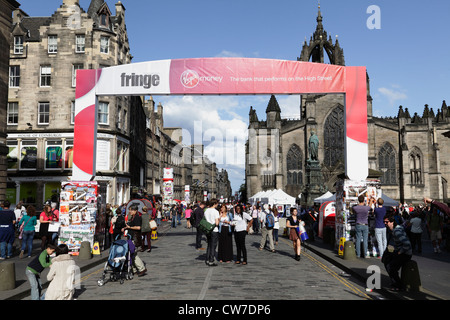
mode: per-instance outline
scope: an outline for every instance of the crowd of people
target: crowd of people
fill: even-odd
[[[202,238],[206,235],[205,265],[216,266],[220,263],[248,264],[248,253],[245,239],[249,234],[260,235],[259,249],[275,253],[278,242],[281,216],[286,218],[286,236],[292,242],[294,260],[301,261],[302,243],[299,231],[301,226],[305,226],[312,241],[317,234],[319,216],[317,207],[301,208],[292,207],[286,212],[279,212],[277,206],[261,205],[245,205],[241,203],[222,203],[215,199],[208,201],[186,206],[180,203],[169,206],[156,202],[150,208],[133,205],[127,209],[127,204],[112,206],[108,204],[99,224],[105,225],[105,236],[110,244],[123,236],[129,236],[137,248],[133,258],[133,270],[140,277],[146,275],[146,266],[136,252],[151,252],[152,233],[166,220],[173,229],[180,226],[185,218],[187,229],[196,228],[195,246],[197,250],[205,250],[202,246]],[[415,207],[404,204],[398,207],[385,207],[381,198],[376,203],[366,204],[363,195],[352,209],[350,220],[354,230],[357,257],[369,258],[371,250],[378,253],[373,255],[382,258],[395,288],[401,290],[402,286],[398,273],[402,266],[411,259],[413,253],[421,255],[423,247],[422,241],[424,231],[432,242],[434,253],[440,253],[445,228],[450,217],[450,208],[444,204],[428,198],[424,198],[424,204]],[[36,224],[40,222],[39,235],[41,242],[39,254],[31,259],[26,271],[32,290],[32,299],[73,299],[73,287],[65,287],[58,283],[66,281],[68,277],[73,277],[73,273],[63,274],[61,270],[75,265],[66,245],[57,246],[58,233],[49,230],[50,223],[59,220],[59,212],[56,203],[45,203],[42,213],[38,214],[34,206],[25,207],[20,201],[12,211],[9,201],[3,201],[0,213],[0,260],[4,260],[12,257],[14,240],[21,240],[19,258],[32,258],[34,240],[36,236]],[[47,279],[52,282],[44,296],[39,274],[46,268],[51,268]],[[212,231],[205,234],[199,227],[203,219],[212,225]],[[395,254],[387,254],[389,243],[393,244]],[[233,252],[233,237],[237,253]]]
[[[267,204],[260,206],[246,206],[241,203],[221,203],[216,199],[212,199],[208,203],[202,202],[197,205],[191,216],[194,221],[193,226],[197,228],[196,243],[196,249],[203,250],[201,240],[204,232],[199,226],[203,218],[210,224],[213,225],[211,232],[205,234],[207,243],[205,264],[209,266],[217,266],[218,262],[223,263],[231,263],[247,265],[248,263],[247,257],[246,236],[250,234],[256,235],[261,234],[259,245],[259,250],[262,251],[267,247],[268,252],[276,253],[275,247],[278,243],[280,224],[280,218],[285,214],[279,212],[276,206],[271,206]],[[287,215],[289,217],[286,227],[290,229],[289,234],[289,239],[293,241],[294,247],[294,258],[300,262],[301,246],[301,241],[299,233],[299,225],[303,223],[297,213],[297,208],[292,207]],[[233,236],[236,247],[236,259],[233,261]]]

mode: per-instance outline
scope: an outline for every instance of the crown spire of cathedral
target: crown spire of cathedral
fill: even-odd
[[[317,22],[316,29],[309,42],[309,44],[305,41],[303,45],[302,51],[300,57],[296,60],[301,61],[309,62],[308,61],[319,63],[326,63],[325,57],[327,56],[330,64],[336,65],[340,65],[345,66],[345,61],[343,51],[339,44],[336,36],[336,42],[334,45],[331,36],[329,38],[327,33],[324,28],[323,21],[323,17],[321,11],[320,0],[318,3],[318,12],[316,20]]]

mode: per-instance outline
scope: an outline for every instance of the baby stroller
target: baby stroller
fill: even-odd
[[[97,282],[98,286],[102,286],[108,281],[120,281],[120,284],[123,284],[125,279],[128,280],[133,280],[132,261],[132,257],[135,251],[135,247],[131,240],[127,240],[117,239],[121,236],[118,236],[112,246],[111,245],[109,256],[104,268],[101,280],[100,278]],[[110,275],[109,279],[106,279],[108,272]]]

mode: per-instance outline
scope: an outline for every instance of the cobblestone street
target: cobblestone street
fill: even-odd
[[[108,282],[102,287],[97,286],[97,281],[102,276],[103,264],[82,274],[82,289],[78,291],[78,300],[120,300],[126,297],[138,300],[292,300],[302,299],[315,300],[344,300],[377,299],[378,295],[366,295],[365,284],[350,281],[339,269],[307,250],[303,251],[300,263],[293,259],[293,249],[290,241],[281,236],[275,254],[267,250],[258,251],[261,235],[248,235],[246,241],[248,253],[248,265],[237,265],[233,263],[221,263],[216,267],[209,267],[204,264],[205,250],[196,250],[194,246],[195,230],[187,229],[183,226],[167,229],[166,233],[153,242],[153,249],[151,253],[139,252],[139,256],[147,264],[148,274],[142,277],[137,277],[122,284],[118,282]],[[202,241],[205,248],[206,243]]]

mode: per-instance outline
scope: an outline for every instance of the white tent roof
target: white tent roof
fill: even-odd
[[[287,205],[285,204],[295,205],[295,201],[296,201],[295,197],[293,197],[289,195],[279,188],[278,190],[276,190],[271,194],[270,195],[269,200],[269,204],[276,205]]]
[[[335,195],[333,194],[329,191],[326,191],[328,192],[319,197],[314,199],[314,202],[321,203],[323,203],[329,201],[335,201],[336,199]]]
[[[249,200],[253,203],[260,201],[260,202],[269,204],[274,205],[276,204],[281,205],[289,204],[294,205],[296,200],[295,197],[293,197],[284,192],[283,190],[279,189],[274,189],[276,190],[263,191],[259,192],[250,198]]]

